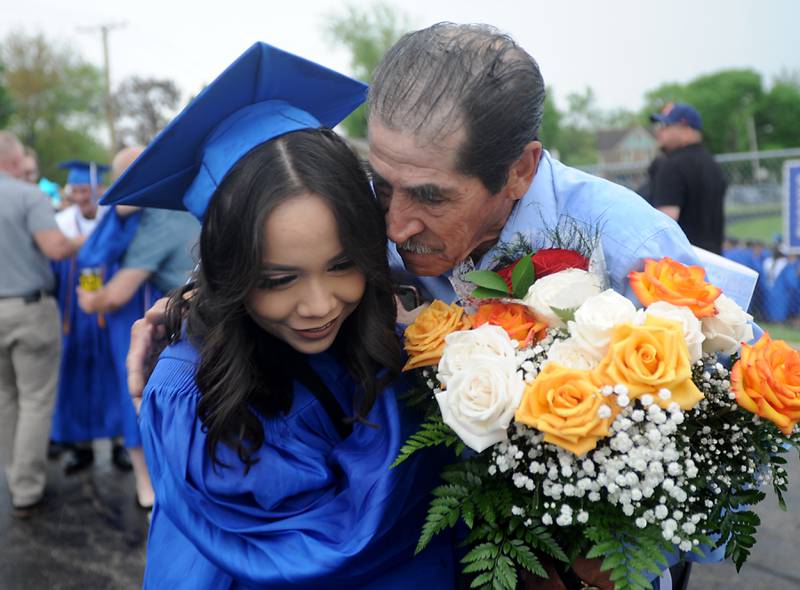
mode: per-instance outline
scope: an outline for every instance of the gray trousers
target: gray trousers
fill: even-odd
[[[59,314],[56,302],[52,297],[44,297],[37,302],[26,304],[21,298],[0,299],[0,463],[5,469],[12,502],[16,506],[25,506],[36,502],[43,496],[45,486],[47,450],[55,399],[61,349],[61,335]]]

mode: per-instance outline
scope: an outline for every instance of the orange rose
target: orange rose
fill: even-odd
[[[422,311],[413,323],[407,327],[404,334],[405,349],[410,357],[402,370],[407,371],[419,367],[437,365],[443,353],[445,342],[445,337],[449,334],[456,331],[470,328],[470,320],[464,313],[464,309],[455,304],[448,305],[437,299],[429,307]]]
[[[747,410],[776,424],[785,435],[790,435],[794,427],[800,420],[800,353],[781,340],[772,341],[766,332],[755,345],[742,344],[741,357],[731,369],[731,383],[738,404]]]
[[[527,385],[514,419],[518,422],[532,427],[543,433],[545,442],[554,444],[580,456],[596,447],[597,441],[607,436],[611,425],[619,409],[612,399],[606,399],[599,391],[598,386],[593,380],[591,372],[563,367],[554,362],[546,366],[533,382]]]
[[[628,276],[632,290],[645,308],[655,301],[665,301],[677,306],[686,306],[699,318],[712,316],[716,313],[714,303],[721,293],[720,289],[706,282],[704,269],[699,266],[686,266],[667,257],[657,261],[650,259],[646,260],[644,272],[631,272]]]
[[[704,397],[693,382],[687,346],[680,323],[648,314],[645,325],[620,324],[614,328],[608,353],[594,371],[596,379],[601,383],[610,385],[623,384],[628,388],[629,399],[637,399],[646,393],[657,394],[661,388],[669,389],[672,395],[667,401],[654,394],[656,403],[665,408],[675,401],[684,411],[693,407]]]
[[[471,319],[475,328],[487,323],[501,327],[514,339],[526,346],[542,338],[547,327],[546,323],[537,319],[527,306],[519,304],[494,302],[482,304]]]

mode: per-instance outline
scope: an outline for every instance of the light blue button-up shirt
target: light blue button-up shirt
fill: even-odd
[[[686,264],[699,264],[694,250],[675,221],[653,208],[637,194],[619,185],[564,165],[544,151],[536,174],[529,190],[515,206],[500,235],[499,243],[511,243],[517,234],[521,234],[534,242],[547,231],[555,228],[562,217],[569,216],[592,229],[599,229],[601,243],[611,287],[638,303],[627,281],[628,272],[642,270],[644,259],[668,256]],[[390,263],[396,282],[418,285],[428,297],[451,303],[457,298],[449,280],[449,273],[436,277],[416,277],[406,270],[394,244],[389,245]],[[492,267],[497,252],[493,249],[484,254],[477,267],[485,269]]]

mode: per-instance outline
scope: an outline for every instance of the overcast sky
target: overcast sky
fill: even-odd
[[[769,82],[782,71],[800,71],[799,36],[800,0],[553,0],[546,2],[539,0],[429,0],[389,3],[406,13],[417,28],[443,20],[490,23],[511,35],[538,60],[547,84],[554,88],[558,106],[565,108],[565,95],[591,85],[602,108],[640,109],[644,92],[666,81],[685,82],[698,75],[726,68],[753,67]],[[343,0],[223,0],[212,3],[165,0],[135,0],[124,3],[112,0],[0,0],[0,37],[13,30],[43,33],[74,46],[89,60],[102,64],[100,35],[82,29],[105,23],[119,23],[125,26],[110,34],[112,85],[133,74],[175,79],[188,99],[255,41],[259,39],[347,73],[350,60],[346,50],[332,47],[322,33],[326,17],[344,4]],[[360,0],[357,5],[368,6],[372,1]]]

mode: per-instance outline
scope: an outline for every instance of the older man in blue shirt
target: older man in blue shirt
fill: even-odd
[[[520,233],[535,242],[567,216],[598,232],[612,288],[636,300],[625,278],[633,270],[641,270],[643,259],[669,256],[684,263],[697,264],[695,253],[677,224],[625,188],[568,167],[553,159],[538,140],[545,95],[544,83],[536,62],[510,38],[487,26],[441,24],[405,35],[385,56],[374,74],[369,96],[369,159],[376,194],[385,207],[391,264],[399,280],[420,286],[427,296],[449,302],[458,299],[449,279],[454,268],[468,258],[478,269],[492,266],[498,244],[509,243]],[[669,571],[653,584],[663,589],[671,586]],[[685,587],[685,579],[679,579],[675,587]]]

